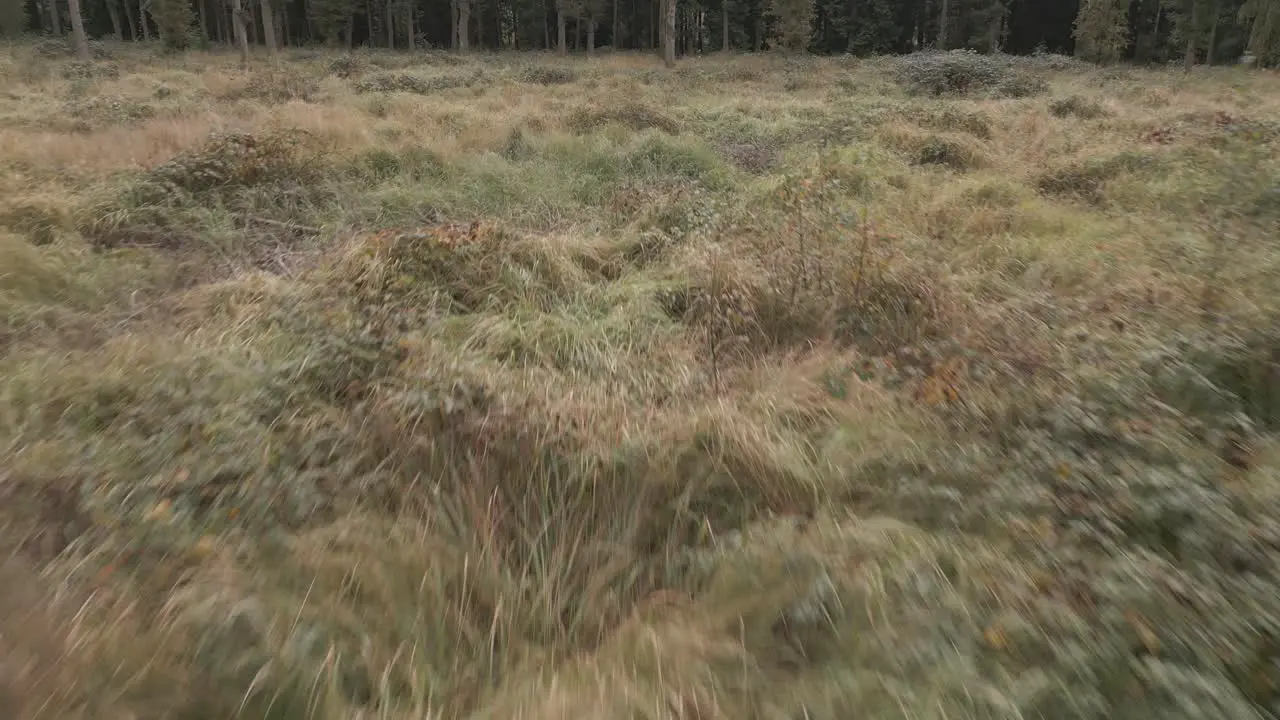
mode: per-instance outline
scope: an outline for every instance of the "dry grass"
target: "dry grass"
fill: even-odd
[[[58,63],[15,44],[0,51],[0,255],[0,552],[0,712],[7,717],[503,718],[1240,717],[1276,715],[1277,491],[1280,227],[1280,80],[1264,72],[1051,70],[1039,60],[993,59],[976,90],[929,97],[893,81],[897,60],[692,58],[668,74],[653,57],[617,53],[589,60],[534,56],[288,55],[241,71],[231,53],[155,59],[146,48],[113,48],[115,72],[67,79]]]

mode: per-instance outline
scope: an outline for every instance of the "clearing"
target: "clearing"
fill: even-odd
[[[145,46],[116,47],[89,66],[20,44],[0,47],[0,338],[0,716],[19,718],[759,718],[1248,718],[1280,714],[1280,75],[1241,68],[1099,69],[1059,57],[1002,58],[959,53],[865,60],[776,56],[695,57],[666,72],[656,57],[288,52],[240,71],[235,54],[164,55]]]

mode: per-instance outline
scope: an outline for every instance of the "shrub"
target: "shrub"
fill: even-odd
[[[403,92],[424,95],[440,91],[468,86],[475,78],[470,79],[459,75],[438,75],[426,77],[404,73],[381,73],[355,83],[354,87],[357,93],[384,92]]]
[[[360,71],[360,62],[355,56],[349,55],[344,55],[333,59],[328,63],[327,68],[328,74],[341,78],[348,78]]]
[[[235,132],[213,134],[200,149],[179,155],[149,171],[146,178],[153,185],[198,196],[223,188],[252,186],[295,177],[299,171],[299,146],[304,136],[300,131],[293,130],[257,135]]]
[[[69,37],[67,38],[44,38],[33,45],[34,54],[47,59],[59,59],[75,55],[75,50]],[[104,60],[112,57],[110,52],[100,41],[90,40],[88,44],[91,54],[94,59]]]
[[[155,109],[150,105],[127,98],[119,97],[94,97],[66,103],[66,115],[91,126],[126,125],[150,118],[155,115]]]
[[[394,151],[382,148],[374,148],[361,153],[355,163],[358,174],[363,177],[379,180],[397,176],[407,176],[415,180],[419,180],[444,174],[445,166],[443,160],[435,153],[429,149],[416,147]]]
[[[98,63],[77,61],[70,62],[63,66],[61,73],[63,78],[69,80],[116,79],[120,74],[119,68],[115,65],[110,63]]]
[[[778,154],[776,150],[766,145],[755,143],[735,143],[724,146],[723,151],[726,157],[739,169],[752,173],[762,173],[773,168],[777,164]]]
[[[565,67],[538,65],[532,65],[523,69],[518,76],[520,82],[544,85],[568,84],[577,81],[577,73],[571,68]]]
[[[1106,116],[1109,112],[1101,104],[1093,100],[1076,95],[1072,95],[1067,97],[1056,99],[1049,104],[1049,112],[1058,118],[1074,117],[1085,119],[1094,119]]]
[[[578,108],[571,114],[567,124],[570,129],[577,133],[586,133],[608,123],[616,123],[635,131],[640,131],[652,128],[670,134],[678,134],[681,128],[675,120],[648,106],[638,102],[630,102],[619,106],[604,108]]]
[[[243,86],[236,87],[221,95],[222,99],[231,100],[251,99],[270,104],[276,104],[299,100],[305,102],[310,102],[319,88],[317,80],[303,72],[293,68],[274,68],[266,70],[254,72]]]
[[[949,52],[929,51],[910,54],[897,59],[895,63],[899,81],[913,90],[934,95],[963,94],[996,86],[1008,78],[1009,70],[991,58],[969,50],[955,50]]]
[[[990,94],[999,98],[1015,99],[1034,96],[1047,92],[1049,88],[1048,84],[1043,78],[1027,73],[1018,72],[1010,75],[996,86]]]
[[[1154,160],[1151,156],[1139,153],[1126,152],[1109,157],[1066,166],[1045,172],[1036,180],[1036,189],[1043,195],[1069,197],[1096,203],[1104,199],[1103,190],[1107,182],[1125,173],[1150,167]]]
[[[961,131],[981,139],[991,139],[991,121],[985,114],[950,105],[939,106],[932,104],[923,108],[916,108],[905,113],[908,118],[921,125],[939,131]]]
[[[972,147],[953,139],[937,136],[931,136],[924,141],[912,161],[918,165],[941,165],[956,170],[967,170],[981,165],[981,157]]]

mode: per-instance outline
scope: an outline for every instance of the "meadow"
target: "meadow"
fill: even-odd
[[[654,719],[1259,718],[1280,716],[1280,74],[1245,68],[1101,68],[1066,58],[925,54],[867,59],[735,54],[686,58],[670,71],[654,56],[288,51],[241,66],[234,52],[167,54],[149,44],[96,46],[92,64],[49,41],[0,45],[0,716],[15,718],[650,718]]]

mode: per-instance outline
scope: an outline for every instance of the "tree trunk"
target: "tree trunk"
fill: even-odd
[[[275,27],[273,12],[269,0],[260,0],[261,4],[261,20],[263,28],[263,39],[267,46],[269,55],[274,56],[277,52],[277,37]]]
[[[675,32],[677,5],[676,0],[663,0],[665,7],[663,29],[665,36],[662,41],[663,47],[663,62],[668,69],[675,66]]]
[[[471,0],[459,0],[458,5],[458,22],[457,26],[458,44],[458,52],[465,53],[469,52],[470,30]]]
[[[1196,20],[1198,8],[1198,3],[1193,0],[1189,14],[1190,24],[1187,34],[1187,41],[1184,56],[1184,71],[1189,72],[1194,68],[1196,57],[1196,38],[1198,27]]]
[[[611,32],[610,47],[615,51],[619,50],[621,46],[620,41],[620,4],[619,0],[613,0],[612,9],[612,27]]]
[[[130,0],[124,0],[123,4],[123,8],[125,15],[125,19],[129,32],[130,38],[136,42],[138,38],[138,31],[135,22],[132,7]]]
[[[219,2],[217,5],[218,10],[217,15],[217,24],[220,42],[227,44],[232,44],[233,40],[233,33],[228,24],[228,15],[225,3]],[[128,3],[126,2],[124,7],[128,8]]]
[[[394,15],[392,5],[392,0],[387,0],[385,7],[385,18],[387,38],[386,39],[388,49],[395,49]],[[451,19],[451,28],[454,22]],[[451,40],[451,48],[452,46],[452,38]]]
[[[113,37],[118,42],[123,42],[124,37],[119,14],[119,9],[117,4],[118,0],[105,0],[106,7],[113,30]]]
[[[557,43],[558,53],[562,56],[567,55],[567,21],[564,9],[561,3],[557,1]]]
[[[49,6],[50,19],[53,33],[60,38],[63,34],[63,30],[59,10],[57,4],[57,0],[48,0]]]
[[[353,50],[354,32],[354,26],[356,17],[356,13],[353,7],[348,19],[345,29],[345,46],[348,51]]]
[[[241,4],[241,0],[231,0],[232,14],[231,20],[236,42],[240,50],[241,60],[242,67],[247,67],[249,55],[249,47],[246,29],[246,19],[244,11]]]
[[[730,35],[729,12],[729,0],[722,0],[722,43],[721,50],[726,53],[730,51]]]
[[[450,24],[450,46],[451,50],[457,51],[459,44],[458,32],[459,22],[459,0],[450,0],[451,21]]]
[[[649,3],[649,8],[646,13],[647,17],[647,36],[646,49],[650,50],[654,50],[658,48],[658,44],[655,38],[655,28],[659,25],[661,15],[660,2],[655,1]]]
[[[1216,0],[1213,3],[1210,15],[1210,33],[1207,41],[1206,56],[1206,65],[1212,66],[1215,61],[1215,49],[1217,37],[1220,14],[1220,3]]]
[[[588,56],[594,56],[595,44],[596,22],[594,18],[588,18],[587,41],[587,50]]]
[[[550,30],[548,25],[547,18],[549,11],[546,0],[542,0],[542,6],[543,12],[541,18],[541,22],[544,33],[544,42],[543,49],[548,50],[552,49],[551,43]]]
[[[202,36],[206,41],[210,38],[208,23],[207,3],[206,0],[198,0],[198,9],[200,25]],[[109,5],[112,0],[108,0]]]
[[[939,50],[947,50],[949,17],[950,0],[942,0],[939,22],[938,47]]]
[[[857,37],[855,30],[858,26],[857,18],[858,14],[858,5],[857,0],[849,0],[848,16],[849,18],[849,31],[846,43],[846,53],[853,54],[857,49],[856,41]]]
[[[74,44],[77,57],[82,61],[88,62],[92,59],[83,22],[79,0],[68,0],[70,19]]]
[[[141,29],[144,42],[149,41],[150,37],[149,26],[147,18],[148,13],[146,8],[142,2],[139,2],[139,24]]]
[[[407,46],[410,51],[415,51],[415,24],[414,19],[415,9],[411,1],[406,8],[406,28]]]

